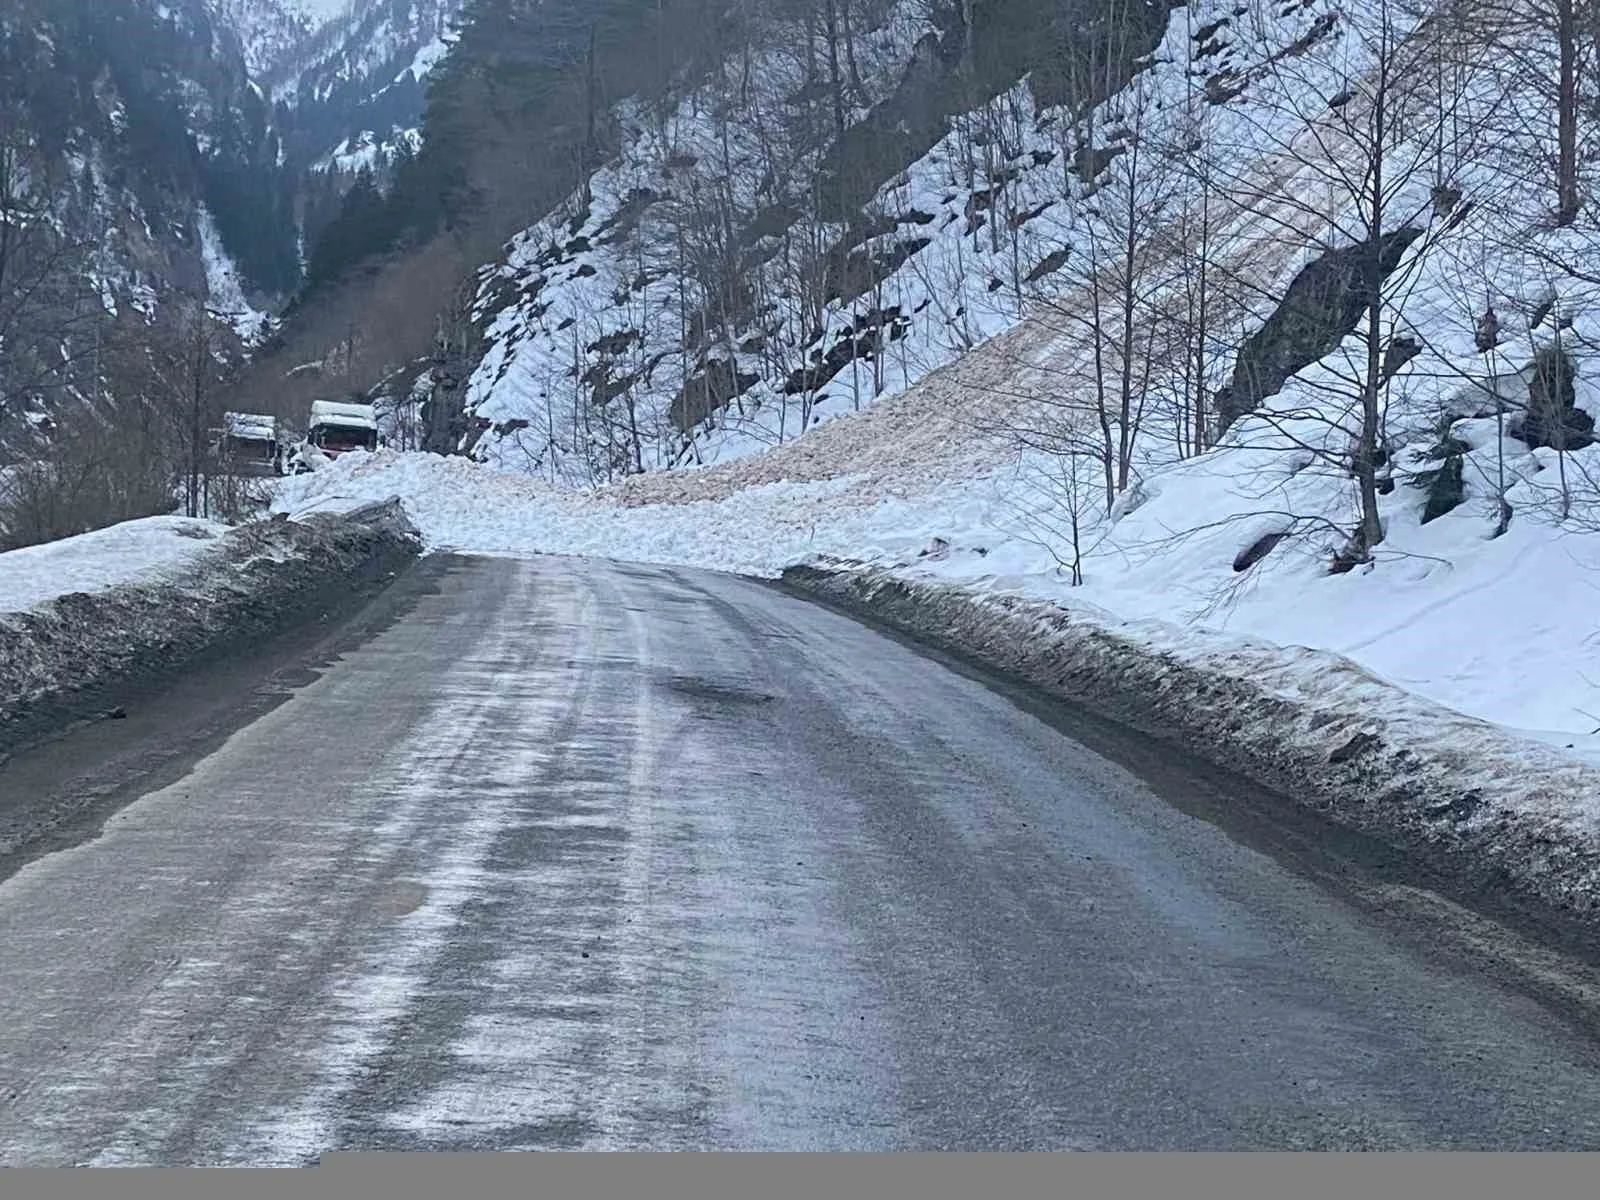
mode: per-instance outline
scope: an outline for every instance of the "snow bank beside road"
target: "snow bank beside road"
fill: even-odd
[[[273,521],[235,528],[207,543],[213,550],[164,578],[106,587],[93,593],[72,592],[20,612],[0,613],[0,762],[6,754],[81,720],[97,718],[123,703],[119,697],[168,682],[213,657],[259,645],[265,639],[353,603],[381,586],[421,550],[420,542],[395,505],[378,504],[345,517],[313,516],[303,521]]]
[[[125,523],[71,538],[0,554],[0,613],[19,612],[73,592],[94,592],[122,584],[155,583],[215,552],[227,527],[213,522],[177,517],[155,517]]]

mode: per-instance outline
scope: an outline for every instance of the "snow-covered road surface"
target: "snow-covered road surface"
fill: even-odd
[[[1579,1008],[1540,1001],[1504,970],[1452,950],[1400,880],[1352,874],[1338,887],[1296,859],[1188,814],[1218,803],[1217,783],[1150,748],[1099,739],[1096,752],[991,689],[871,630],[758,583],[698,572],[571,560],[457,559],[406,614],[192,765],[113,816],[99,838],[31,862],[0,885],[0,1163],[308,1163],[329,1149],[646,1148],[1600,1147],[1600,1057]]]

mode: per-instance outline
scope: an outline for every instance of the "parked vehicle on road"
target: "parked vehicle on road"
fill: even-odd
[[[315,401],[312,406],[307,441],[332,459],[353,450],[375,450],[378,445],[378,426],[375,409],[373,405],[330,401]]]

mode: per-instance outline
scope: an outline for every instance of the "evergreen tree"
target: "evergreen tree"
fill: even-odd
[[[393,211],[377,185],[371,169],[364,168],[359,172],[353,185],[345,195],[338,216],[319,237],[307,273],[307,288],[313,290],[336,280],[355,265],[388,249],[394,241]]]

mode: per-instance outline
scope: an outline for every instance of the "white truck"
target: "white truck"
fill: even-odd
[[[371,451],[379,446],[378,422],[374,406],[367,404],[321,400],[312,403],[306,440],[290,454],[290,469],[293,474],[312,470],[323,462],[353,451]]]

